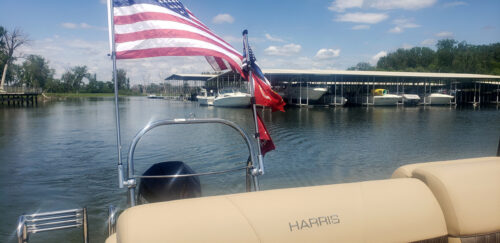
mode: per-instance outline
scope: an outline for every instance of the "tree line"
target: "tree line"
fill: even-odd
[[[65,71],[59,79],[55,78],[55,70],[49,66],[49,62],[43,57],[39,55],[16,56],[14,55],[17,48],[29,42],[29,38],[18,29],[8,31],[0,25],[0,65],[3,69],[0,69],[2,78],[0,86],[0,91],[3,90],[4,84],[16,87],[41,88],[44,92],[55,93],[81,92],[84,93],[113,93],[115,84],[111,81],[101,81],[97,80],[97,75],[89,72],[87,66],[74,66]],[[120,90],[130,90],[130,80],[127,76],[126,71],[122,69],[117,69],[117,75],[118,85]],[[17,60],[24,60],[19,64],[13,62]]]
[[[442,39],[436,45],[436,50],[426,47],[414,47],[410,49],[405,49],[401,48],[380,58],[375,66],[365,62],[358,63],[357,65],[347,70],[368,70],[391,71],[428,72],[468,73],[479,74],[487,74],[500,75],[500,43],[496,43],[487,45],[475,45],[469,44],[464,41],[460,42],[452,39]]]

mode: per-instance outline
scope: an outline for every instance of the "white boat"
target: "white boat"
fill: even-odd
[[[196,96],[196,97],[200,105],[209,106],[213,106],[214,104],[214,102],[215,96],[208,96],[207,90],[205,89],[201,89],[200,93],[201,94]]]
[[[372,91],[372,95],[368,96],[364,96],[362,101],[364,105],[385,106],[394,106],[403,101],[403,97],[399,95],[390,94],[384,89],[376,89]]]
[[[447,105],[451,104],[451,100],[455,97],[454,96],[446,94],[438,93],[433,93],[429,95],[427,95],[424,99],[424,103],[430,105]]]
[[[296,100],[301,98],[303,100],[315,101],[319,100],[328,90],[326,89],[328,88],[308,86],[310,87],[302,86],[303,87],[295,86],[289,86],[284,89],[284,93],[285,97],[289,100],[293,99]]]
[[[150,99],[164,99],[164,96],[161,95],[151,94],[147,96],[149,100]]]
[[[251,103],[251,95],[247,93],[244,93],[239,91],[228,89],[226,89],[221,91],[217,97],[216,96],[213,102],[213,105],[219,107],[227,107],[242,108],[249,107]]]
[[[396,105],[400,102],[402,101],[402,96],[391,94],[386,94],[382,96],[373,96],[373,105],[376,106],[389,106]]]
[[[404,105],[417,105],[420,101],[421,100],[420,96],[419,96],[415,94],[404,94],[402,95],[403,99]]]

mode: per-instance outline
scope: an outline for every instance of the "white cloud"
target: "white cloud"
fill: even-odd
[[[337,0],[333,1],[328,9],[332,11],[339,12],[343,12],[347,9],[352,8],[358,8],[362,7],[363,3],[363,0]]]
[[[287,44],[283,46],[270,46],[263,51],[268,55],[275,56],[290,56],[296,54],[300,52],[302,48],[301,45],[290,43],[292,44]]]
[[[343,12],[348,9],[353,8],[372,8],[380,10],[402,9],[409,10],[416,10],[424,8],[433,6],[438,0],[334,0],[328,8],[331,11],[339,12]]]
[[[455,35],[451,32],[447,31],[441,31],[443,32],[436,33],[435,36],[443,38],[451,38]]]
[[[411,19],[397,19],[393,21],[394,24],[403,28],[417,28],[421,26],[412,22],[414,21]]]
[[[66,23],[62,23],[61,26],[68,29],[77,29],[78,27],[78,25],[74,23],[70,23],[68,22]]]
[[[387,32],[394,33],[402,33],[403,31],[403,29],[401,27],[397,26],[393,27],[395,28],[388,29],[390,30]]]
[[[374,65],[376,64],[381,57],[387,56],[387,52],[385,51],[381,51],[375,55],[371,58],[371,64]]]
[[[449,2],[444,4],[443,6],[449,8],[449,7],[464,6],[468,5],[469,4],[463,1],[455,1],[453,2]]]
[[[353,30],[363,30],[370,29],[370,26],[368,25],[356,25],[351,28]]]
[[[421,44],[421,45],[428,46],[432,46],[436,44],[437,43],[435,39],[426,39],[422,41]]]
[[[271,36],[271,35],[266,33],[265,36],[267,40],[277,42],[284,42],[284,40],[276,37]]]
[[[299,57],[291,58],[281,57],[263,58],[259,60],[259,65],[268,69],[290,69],[313,70],[327,70],[327,69],[331,70],[335,69],[337,70],[346,68],[342,66],[343,64],[339,64],[340,61],[336,59],[326,60],[322,60],[310,57],[298,56]]]
[[[315,58],[322,60],[325,60],[334,58],[339,56],[340,54],[340,49],[328,49],[324,48],[322,49],[321,49],[316,53]]]
[[[215,24],[217,24],[230,23],[230,24],[234,22],[234,18],[229,14],[219,14],[213,18],[212,22]]]
[[[343,22],[363,23],[368,24],[375,24],[380,22],[383,21],[388,18],[388,15],[383,13],[366,13],[356,12],[354,13],[348,13],[340,15],[337,17],[336,21]]]
[[[33,40],[30,45],[23,46],[20,50],[23,54],[28,55],[33,54],[40,55],[49,61],[49,67],[55,69],[55,77],[59,78],[64,72],[72,67],[79,65],[86,65],[90,73],[96,73],[98,80],[107,81],[111,80],[112,68],[112,64],[110,59],[107,55],[109,51],[108,41],[90,41],[79,39],[68,39],[57,36],[52,37],[40,40]],[[158,58],[150,58],[138,60],[118,60],[118,68],[125,69],[133,84],[137,84],[144,80],[149,81],[160,82],[169,75],[175,73],[200,73],[206,71],[212,71],[204,57],[160,57]]]
[[[433,5],[438,1],[436,0],[370,0],[367,5],[370,7],[382,10],[400,9],[411,10],[416,10],[432,6]]]
[[[107,29],[108,28],[104,27],[93,26],[86,23],[82,23],[78,24],[79,23],[64,22],[66,23],[61,23],[61,25],[63,28],[70,29],[89,29],[104,30],[102,31],[107,30]]]
[[[397,19],[392,22],[395,24],[395,25],[396,26],[389,30],[390,33],[400,33],[404,32],[405,29],[410,28],[417,28],[421,26],[412,22],[414,21],[410,19]]]

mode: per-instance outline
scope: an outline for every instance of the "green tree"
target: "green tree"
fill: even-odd
[[[456,43],[457,45],[457,41],[452,39],[443,39],[445,40],[440,40],[437,44],[437,59],[439,71],[450,72],[452,71],[453,61],[456,54],[456,52],[454,49]]]
[[[22,83],[29,87],[45,88],[47,82],[52,79],[55,71],[49,68],[48,62],[42,56],[34,55],[29,55],[23,63],[21,70]]]
[[[118,69],[117,72],[117,77],[119,90],[129,90],[130,88],[130,81],[127,77],[126,71],[123,69]]]
[[[5,83],[6,78],[9,65],[15,60],[14,54],[16,49],[28,42],[28,37],[21,30],[16,28],[12,32],[5,30],[2,26],[0,34],[1,34],[0,38],[2,43],[0,46],[1,47],[0,52],[2,53],[3,65],[3,69],[2,76],[0,84],[0,91],[3,91],[3,87]]]
[[[361,62],[359,63],[355,66],[348,68],[348,70],[352,70],[365,71],[370,71],[375,70],[375,67],[370,64],[366,62]]]
[[[88,77],[89,75],[86,66],[76,66],[67,71],[62,75],[61,80],[65,87],[65,91],[68,91],[79,92],[81,87],[83,83],[83,79]]]

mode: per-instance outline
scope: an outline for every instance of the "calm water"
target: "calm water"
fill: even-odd
[[[479,110],[438,107],[378,108],[323,108],[305,109],[289,108],[286,113],[271,113],[265,110],[262,115],[278,149],[266,155],[266,175],[260,178],[262,189],[295,187],[388,178],[398,166],[409,163],[495,155],[500,135],[500,111],[493,107]],[[116,157],[113,99],[109,98],[88,98],[47,103],[35,108],[0,108],[0,242],[14,242],[17,217],[23,213],[88,206],[89,212],[91,242],[103,242],[106,230],[105,221],[108,205],[112,204],[123,208],[126,203],[125,191],[117,188]],[[136,151],[136,171],[143,172],[151,163],[169,160],[183,160],[197,171],[209,171],[243,165],[248,155],[242,140],[231,129],[218,125],[199,125],[195,126],[172,126],[158,129],[141,141]],[[152,120],[195,117],[199,118],[218,117],[234,121],[251,133],[252,123],[250,110],[207,107],[201,107],[196,104],[134,97],[121,99],[122,138],[125,158],[131,139],[143,126]],[[244,191],[244,173],[235,173],[224,176],[211,176],[201,178],[205,195]],[[31,242],[52,242],[75,241],[80,239],[80,231],[76,230],[53,234],[40,234],[33,237]]]

